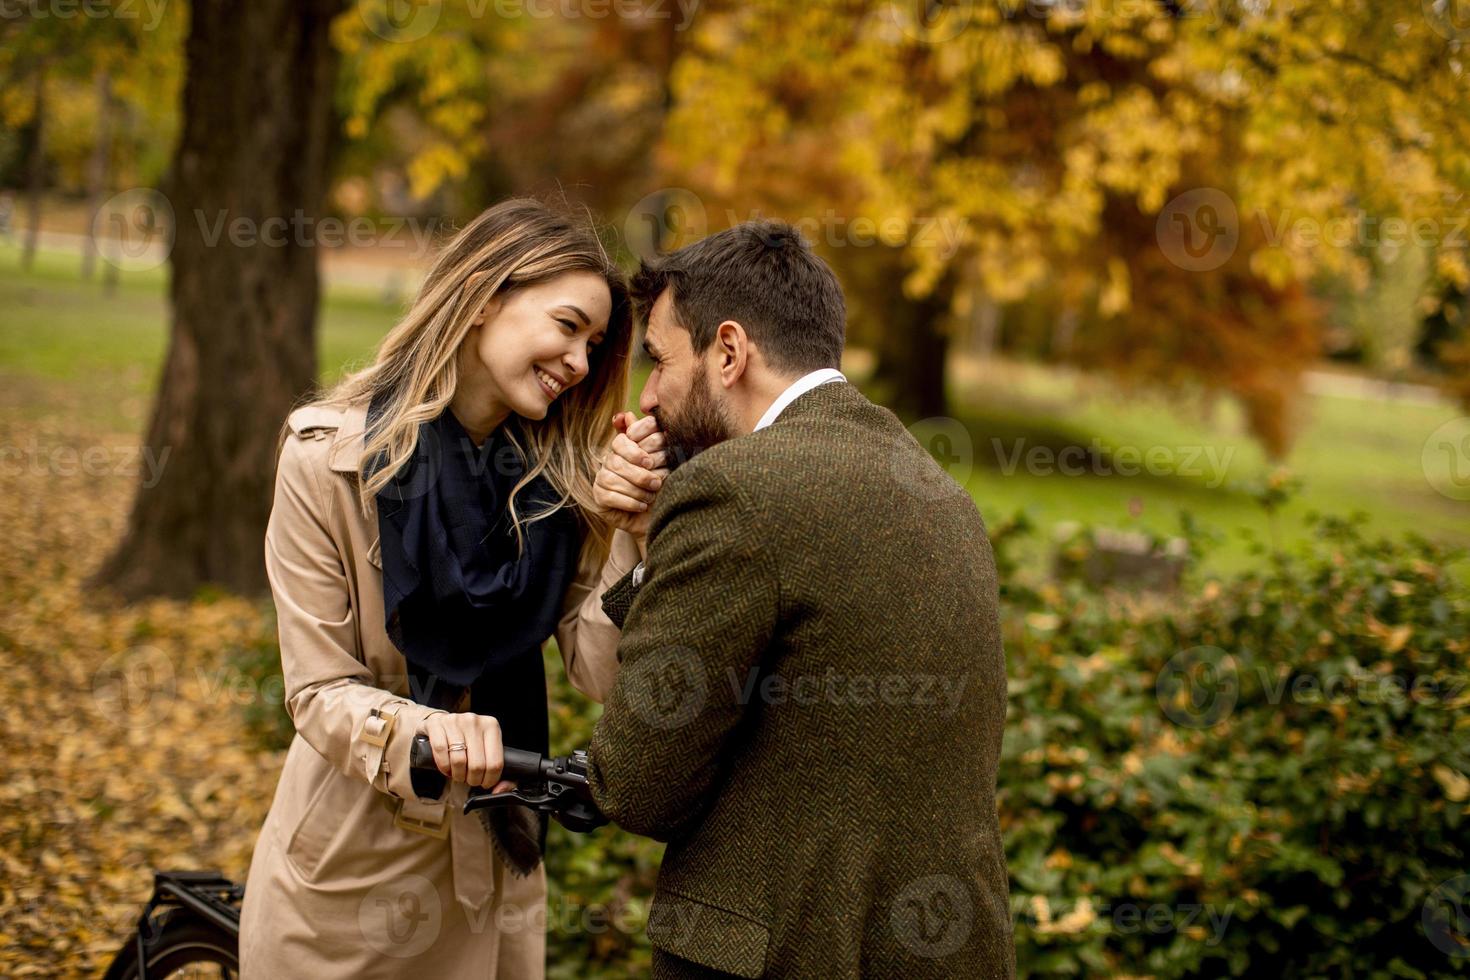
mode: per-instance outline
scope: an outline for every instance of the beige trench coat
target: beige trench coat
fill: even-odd
[[[544,975],[545,867],[519,878],[496,857],[478,816],[460,813],[467,787],[454,783],[444,803],[421,804],[410,789],[409,744],[431,711],[410,699],[405,661],[385,633],[376,512],[363,515],[357,502],[356,464],[362,449],[365,407],[338,409],[308,406],[292,413],[278,465],[275,496],[265,541],[265,558],[277,612],[287,708],[296,728],[250,867],[241,919],[241,972],[245,980],[345,977],[478,978],[539,978]],[[555,634],[569,678],[576,688],[599,702],[610,689],[616,669],[617,629],[601,611],[600,595],[638,561],[636,542],[618,531],[609,560],[599,569],[585,553]]]

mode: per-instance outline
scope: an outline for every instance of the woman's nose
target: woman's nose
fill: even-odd
[[[588,359],[585,347],[577,347],[564,357],[563,362],[573,383],[583,380],[588,371]]]

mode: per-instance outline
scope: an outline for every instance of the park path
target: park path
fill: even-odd
[[[405,233],[401,237],[401,248],[382,245],[375,247],[322,247],[322,278],[328,286],[344,286],[362,289],[378,289],[401,297],[410,295],[428,268],[433,256],[428,239],[417,239]],[[37,235],[38,248],[42,251],[77,256],[78,262],[88,241],[87,235],[69,231],[43,229]],[[123,260],[123,270],[160,267],[167,261],[167,254],[163,247],[154,244]],[[0,239],[18,248],[21,237],[12,230],[11,237]],[[418,234],[427,234],[416,227]]]
[[[1312,395],[1323,395],[1369,401],[1434,405],[1452,404],[1452,400],[1441,390],[1429,385],[1385,380],[1367,376],[1325,371],[1308,371],[1305,375],[1305,388]]]

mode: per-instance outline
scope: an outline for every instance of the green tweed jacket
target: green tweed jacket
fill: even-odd
[[[996,814],[995,783],[1007,699],[995,567],[983,522],[971,498],[944,473],[895,417],[843,381],[804,392],[768,427],[707,450],[671,474],[653,507],[644,580],[636,589],[627,578],[608,592],[603,605],[623,627],[618,676],[590,745],[590,780],[596,802],[613,821],[633,832],[668,842],[646,928],[655,952],[652,977],[986,978],[1014,976],[1007,875]]]

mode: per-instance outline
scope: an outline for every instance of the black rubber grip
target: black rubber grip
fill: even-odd
[[[415,737],[410,750],[410,778],[416,795],[423,799],[437,799],[442,795],[447,783],[447,778],[439,770],[435,763],[431,744],[427,735],[420,734]]]
[[[535,752],[507,747],[503,749],[504,761],[501,778],[515,782],[541,778],[543,756]]]
[[[411,778],[416,794],[425,799],[437,799],[442,795],[447,779],[439,770],[435,762],[432,746],[427,735],[419,734],[414,737],[410,752]],[[535,752],[510,748],[505,748],[501,778],[515,782],[537,779],[541,776],[543,757]]]

